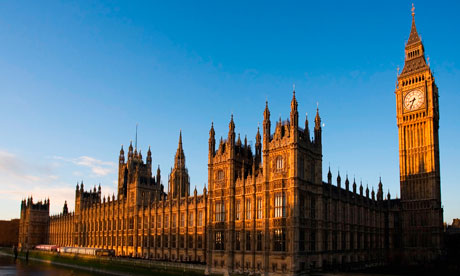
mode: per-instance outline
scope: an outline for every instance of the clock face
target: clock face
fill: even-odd
[[[404,108],[409,111],[411,111],[415,110],[419,108],[423,105],[425,99],[424,98],[424,93],[420,90],[413,90],[409,92],[408,92],[404,98]]]

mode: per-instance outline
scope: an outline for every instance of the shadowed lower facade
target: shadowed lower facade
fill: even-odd
[[[213,124],[209,133],[208,168],[208,185],[199,196],[196,189],[190,195],[190,180],[186,166],[181,133],[173,167],[168,178],[168,191],[164,192],[159,167],[155,176],[152,170],[152,154],[149,148],[146,158],[130,145],[126,156],[122,147],[119,158],[118,192],[116,196],[101,198],[101,187],[85,190],[83,183],[78,183],[75,190],[75,212],[70,213],[66,204],[61,215],[49,217],[49,200],[34,204],[31,198],[22,202],[19,241],[19,246],[33,246],[40,243],[113,249],[116,255],[175,261],[206,263],[208,273],[258,273],[264,275],[303,275],[315,270],[353,266],[385,265],[397,262],[418,263],[435,260],[441,254],[443,211],[441,207],[440,188],[438,125],[439,119],[438,92],[431,70],[425,60],[423,45],[418,35],[413,17],[411,33],[406,46],[405,65],[396,85],[397,121],[399,132],[401,186],[401,199],[391,199],[389,192],[385,194],[381,180],[372,190],[345,175],[343,182],[339,172],[334,179],[329,169],[326,183],[322,179],[322,131],[319,109],[311,125],[307,117],[299,123],[298,104],[294,90],[291,102],[289,119],[275,122],[273,132],[268,101],[264,107],[262,129],[256,131],[254,149],[235,132],[235,121],[231,117],[226,138],[217,142]]]

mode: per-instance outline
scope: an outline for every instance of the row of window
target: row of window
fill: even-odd
[[[360,249],[373,249],[382,247],[382,240],[375,234],[359,233],[351,233],[341,232],[341,250]],[[255,245],[253,242],[254,238],[253,236],[254,232],[248,231],[235,231],[235,250],[239,251],[244,250],[249,251],[253,250],[252,246],[255,246],[254,250],[259,251],[263,251],[263,231],[255,231]],[[316,231],[309,232],[307,231],[299,231],[299,250],[304,251],[308,250],[314,253],[317,249]],[[286,233],[284,229],[274,229],[270,240],[271,242],[273,251],[286,251]],[[338,232],[332,232],[331,236],[328,231],[323,231],[323,250],[338,250],[339,243],[338,242],[339,236]],[[225,250],[225,233],[222,231],[215,231],[214,248],[216,250]],[[347,237],[349,237],[349,241],[347,243]]]
[[[78,223],[75,223],[75,228],[82,232],[91,231],[115,230],[130,229],[134,229],[134,217],[127,219],[121,219],[107,220],[91,222],[82,222],[80,229],[78,227]],[[148,218],[144,218],[143,225],[142,223],[142,217],[138,217],[137,223],[138,229],[146,229],[149,227],[149,223]],[[190,212],[188,216],[188,226],[193,227],[195,223],[194,212]],[[198,211],[198,217],[197,226],[203,226],[203,211]],[[170,223],[168,214],[164,214],[164,228],[168,228]],[[177,215],[178,214],[174,213],[171,222],[173,228],[177,227]],[[157,219],[157,228],[162,228],[162,216],[158,214]],[[181,213],[180,227],[185,227],[185,213]],[[151,217],[150,224],[151,228],[155,228],[155,217]]]
[[[284,192],[275,193],[274,202],[275,200],[274,213],[274,217],[277,218],[286,217],[286,196]],[[215,221],[219,222],[223,222],[226,220],[225,205],[224,201],[219,201],[215,203]],[[256,219],[263,219],[263,202],[262,197],[257,197],[256,202]],[[252,219],[252,201],[249,197],[245,201],[245,219],[248,220]],[[242,219],[242,200],[236,200],[235,209],[235,218],[237,221]]]
[[[405,80],[402,82],[403,87],[404,86],[412,84],[426,80],[425,79],[423,75],[421,76],[417,76],[414,78],[413,76],[411,79]]]
[[[253,238],[254,232],[250,231],[235,231],[235,250],[239,251],[245,249],[243,250],[249,251],[253,250],[252,246],[255,246],[254,250],[259,251],[263,250],[263,231],[255,231],[255,245],[253,242],[254,236]],[[286,233],[284,229],[274,229],[271,237],[272,249],[274,251],[286,251]],[[225,235],[224,231],[216,231],[214,237],[214,250],[225,250]]]
[[[284,160],[282,156],[277,156],[275,159],[275,169],[279,171],[280,170],[284,169]],[[225,174],[223,170],[218,170],[215,175],[215,179],[218,181],[220,181],[224,180],[225,176]]]
[[[81,246],[133,246],[133,237],[131,234],[130,236],[116,237],[117,236],[99,237],[88,237],[81,242]],[[176,248],[177,244],[177,240],[176,235],[171,235],[171,239],[169,239],[169,235],[158,235],[154,236],[140,236],[138,241],[138,245],[146,247],[169,248]],[[195,240],[193,235],[188,235],[187,240],[187,248],[194,248],[195,244]],[[203,236],[198,234],[196,241],[196,245],[197,249],[203,249]],[[179,235],[179,248],[185,248],[185,235]],[[79,245],[78,237],[74,237],[74,243]]]

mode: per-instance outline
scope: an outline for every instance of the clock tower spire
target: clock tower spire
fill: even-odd
[[[408,261],[432,260],[439,255],[442,241],[443,210],[441,204],[439,154],[439,140],[438,136],[439,122],[438,90],[431,70],[425,59],[424,47],[416,28],[415,21],[415,9],[412,5],[412,24],[409,38],[405,47],[405,63],[402,71],[398,78],[396,90],[397,122],[399,138],[400,184],[402,216],[402,245]]]

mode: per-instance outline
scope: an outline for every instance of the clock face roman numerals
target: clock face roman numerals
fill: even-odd
[[[411,111],[416,110],[423,106],[425,100],[424,93],[420,90],[416,89],[418,90],[413,90],[407,93],[404,98],[404,109],[407,111]]]

